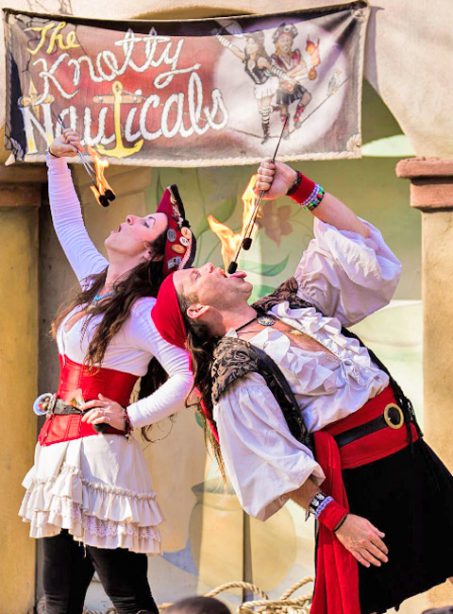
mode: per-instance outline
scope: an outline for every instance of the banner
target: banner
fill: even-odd
[[[98,21],[72,17],[35,14],[4,9],[7,62],[6,91],[6,145],[18,160],[42,161],[48,145],[64,126],[77,129],[85,143],[118,164],[158,166],[200,166],[250,164],[272,155],[283,125],[287,121],[278,157],[285,160],[348,158],[360,156],[360,104],[365,32],[369,9],[364,1],[339,6],[271,15],[178,21]]]

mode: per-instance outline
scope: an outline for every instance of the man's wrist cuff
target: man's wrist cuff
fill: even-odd
[[[348,514],[348,510],[334,500],[332,500],[321,512],[318,517],[318,521],[324,526],[333,532],[339,528],[345,519]]]
[[[321,186],[299,172],[297,170],[297,178],[286,194],[302,207],[312,211],[320,204],[325,194],[324,190]]]

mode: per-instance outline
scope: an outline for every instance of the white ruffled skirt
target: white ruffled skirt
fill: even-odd
[[[255,84],[254,88],[255,96],[256,100],[260,100],[263,98],[273,96],[277,92],[279,85],[279,79],[274,76],[270,76],[264,83],[260,84]]]
[[[113,549],[119,547],[126,548],[132,551],[151,554],[160,552],[160,534],[157,527],[162,521],[162,516],[151,486],[151,480],[139,443],[132,437],[128,439],[117,435],[97,435],[46,446],[36,445],[34,465],[22,481],[26,491],[19,513],[24,522],[30,522],[30,536],[36,538],[55,536],[64,528],[78,541],[90,546]]]

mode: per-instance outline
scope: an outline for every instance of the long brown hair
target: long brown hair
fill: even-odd
[[[225,480],[224,464],[219,444],[213,433],[208,421],[215,427],[215,423],[213,418],[212,387],[213,383],[211,370],[214,358],[213,353],[220,338],[212,335],[206,325],[187,316],[187,309],[193,301],[183,295],[178,294],[178,300],[186,331],[186,348],[189,353],[194,378],[192,388],[186,399],[186,406],[193,406],[194,403],[189,402],[193,392],[197,392],[197,399],[202,398],[204,406],[203,410],[199,400],[195,403],[203,424],[205,440],[212,448],[222,476]]]
[[[107,268],[100,273],[89,276],[84,282],[82,290],[65,306],[58,311],[51,327],[51,333],[55,339],[57,330],[65,318],[75,307],[85,305],[89,309],[82,330],[82,335],[84,335],[91,320],[102,313],[102,318],[98,324],[90,341],[84,362],[88,367],[93,368],[101,366],[109,343],[118,332],[128,318],[134,302],[140,297],[155,297],[163,280],[163,259],[166,237],[166,230],[147,246],[152,254],[151,259],[139,264],[131,270],[127,276],[114,284],[112,295],[98,302],[93,302],[96,296],[105,284],[107,273]],[[154,357],[149,363],[147,373],[141,378],[138,399],[149,395],[157,389],[168,377],[165,371]],[[142,434],[148,439],[146,432],[150,427],[143,427]]]

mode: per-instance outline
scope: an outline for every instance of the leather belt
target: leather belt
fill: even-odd
[[[33,409],[36,414],[40,416],[53,414],[58,415],[69,415],[74,414],[81,415],[85,412],[75,406],[66,403],[61,399],[56,397],[56,395],[51,393],[43,393],[35,401],[33,405]]]
[[[389,403],[385,408],[383,414],[372,420],[371,421],[334,436],[338,446],[341,447],[346,445],[360,438],[385,428],[398,429],[403,428],[405,421],[404,414],[401,408],[394,403]]]
[[[55,404],[51,412],[56,415],[70,415],[74,414],[83,415],[84,412],[80,409],[72,405],[65,404],[61,399],[56,399]]]
[[[73,405],[66,404],[62,399],[56,397],[56,394],[48,393],[44,393],[36,399],[33,405],[33,410],[38,416],[67,415],[83,415],[85,412]],[[100,433],[126,434],[125,432],[117,429],[106,423],[93,424],[94,430]]]

